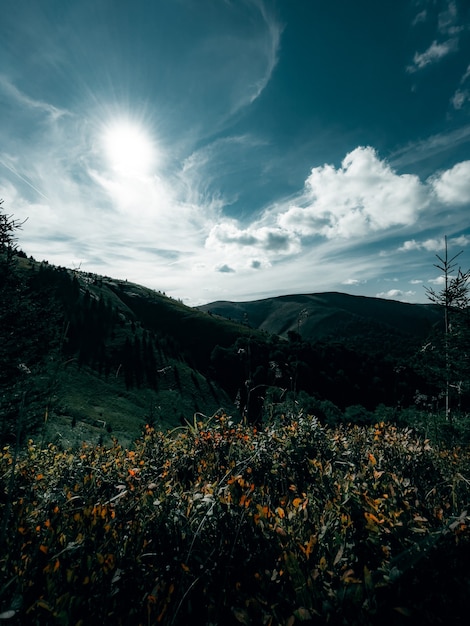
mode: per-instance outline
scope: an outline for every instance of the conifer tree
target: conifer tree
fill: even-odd
[[[433,288],[427,287],[426,292],[429,300],[443,309],[444,320],[441,353],[443,363],[440,368],[443,380],[445,403],[445,411],[446,419],[452,423],[451,402],[451,393],[453,389],[457,390],[459,396],[468,384],[469,337],[468,318],[468,311],[470,303],[470,270],[463,271],[459,266],[455,274],[457,266],[456,259],[461,255],[463,250],[449,259],[447,237],[446,235],[444,256],[436,255],[439,262],[433,265],[442,273],[444,284],[441,290],[437,291]]]
[[[56,346],[58,323],[55,307],[47,298],[47,293],[43,290],[36,291],[33,286],[36,277],[25,269],[20,268],[17,256],[17,234],[23,224],[3,211],[0,205],[0,442],[14,440],[19,443],[27,431],[36,429],[46,412],[52,381],[46,368],[51,367],[51,360],[47,358]]]

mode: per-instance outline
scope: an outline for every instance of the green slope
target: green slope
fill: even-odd
[[[124,281],[108,281],[104,278],[101,293],[112,292],[113,296],[125,310],[129,312],[145,328],[169,335],[175,339],[181,349],[183,355],[198,368],[206,369],[209,364],[211,352],[216,345],[229,346],[240,336],[247,336],[253,332],[242,324],[225,319],[213,317],[198,309],[189,307],[160,293],[144,287]]]
[[[48,310],[55,312],[48,323],[48,312],[41,316],[50,327],[61,327],[61,351],[51,348],[51,355],[45,355],[38,374],[45,385],[53,388],[53,394],[38,401],[34,419],[48,439],[60,440],[66,445],[86,439],[108,441],[115,435],[122,441],[131,441],[140,434],[142,427],[149,422],[163,429],[179,426],[198,412],[211,415],[221,407],[233,415],[238,412],[232,400],[210,376],[211,353],[216,346],[229,347],[241,336],[254,333],[242,325],[216,318],[167,297],[161,293],[127,281],[61,268],[19,257],[18,270],[25,278],[25,294],[35,302],[41,296],[48,301]],[[28,328],[17,328],[19,333],[30,335],[31,341],[36,341],[36,328],[32,325]],[[150,382],[148,369],[153,370]],[[42,416],[48,416],[45,426]]]

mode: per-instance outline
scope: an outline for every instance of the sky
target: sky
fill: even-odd
[[[0,194],[5,212],[25,221],[19,237],[19,247],[39,261],[136,282],[194,306],[219,300],[246,301],[287,294],[333,291],[413,302],[426,302],[426,286],[439,290],[441,274],[437,268],[447,236],[448,252],[465,271],[470,264],[470,0],[124,0],[0,0]]]

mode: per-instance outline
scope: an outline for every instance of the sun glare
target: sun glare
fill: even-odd
[[[126,121],[115,122],[107,127],[104,133],[103,139],[105,155],[112,169],[122,175],[132,176],[148,174],[155,161],[155,149],[149,135],[145,131],[143,128],[134,123]]]

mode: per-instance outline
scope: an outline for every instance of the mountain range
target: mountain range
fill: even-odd
[[[179,427],[199,414],[210,415],[222,407],[229,414],[250,416],[254,420],[265,419],[267,405],[283,407],[281,398],[301,398],[315,410],[320,410],[318,402],[329,402],[343,412],[349,405],[361,405],[372,411],[378,405],[411,404],[417,386],[424,386],[414,360],[425,340],[443,318],[437,305],[413,304],[334,292],[288,295],[247,302],[219,301],[196,307],[190,307],[159,292],[131,282],[52,266],[19,256],[18,265],[25,301],[17,305],[20,312],[40,300],[38,319],[54,328],[61,326],[60,350],[40,362],[56,362],[55,387],[46,411],[55,438],[69,436],[68,426],[92,428],[98,436],[134,437],[147,421],[164,428]],[[26,325],[30,334],[39,333],[35,320],[13,330],[24,338]],[[32,372],[36,358],[38,371],[44,379],[38,356],[23,359]],[[404,372],[397,383],[395,372]]]
[[[310,341],[335,341],[358,347],[364,347],[364,340],[368,341],[368,350],[375,349],[386,354],[387,350],[397,353],[402,353],[405,344],[415,345],[428,336],[434,326],[442,321],[442,312],[434,304],[410,304],[392,300],[362,296],[358,296],[335,292],[289,295],[244,302],[217,301],[198,307],[201,311],[273,334],[287,338],[290,333],[297,333],[302,339]]]

